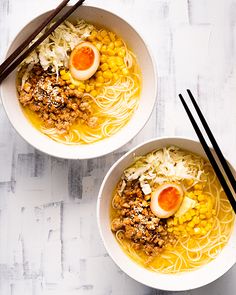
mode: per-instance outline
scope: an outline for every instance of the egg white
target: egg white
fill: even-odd
[[[74,79],[81,80],[83,81],[88,79],[93,76],[96,72],[99,66],[100,62],[100,53],[99,51],[92,43],[88,42],[82,42],[74,48],[70,56],[69,65],[69,69],[71,74]],[[74,53],[79,49],[83,47],[87,47],[91,48],[94,53],[94,61],[90,68],[89,68],[85,70],[80,70],[76,69],[72,63]]]

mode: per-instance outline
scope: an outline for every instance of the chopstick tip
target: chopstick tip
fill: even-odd
[[[186,92],[191,93],[191,90],[189,89],[186,90],[188,91]]]
[[[187,89],[187,92],[191,99],[192,97],[193,99],[193,95],[190,89]]]

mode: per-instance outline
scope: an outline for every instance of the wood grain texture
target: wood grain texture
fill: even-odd
[[[0,104],[0,295],[116,295],[161,295],[174,293],[151,289],[136,282],[123,273],[113,262],[106,252],[99,235],[96,223],[96,200],[99,187],[110,166],[122,155],[132,147],[145,140],[158,136],[186,136],[196,138],[194,132],[178,99],[177,94],[189,88],[198,96],[200,105],[219,143],[227,158],[236,166],[236,129],[236,0],[151,0],[147,1],[133,0],[87,0],[86,3],[108,9],[127,19],[143,36],[152,50],[157,63],[158,75],[158,97],[156,106],[150,120],[140,134],[129,143],[114,153],[97,159],[84,161],[71,161],[58,159],[45,155],[28,145],[12,128]],[[7,46],[17,32],[21,28],[31,19],[41,13],[58,5],[59,0],[0,0],[0,60],[5,56]],[[177,294],[204,295],[236,294],[235,266],[226,275],[209,285],[199,289]]]

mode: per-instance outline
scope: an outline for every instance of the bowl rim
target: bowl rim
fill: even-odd
[[[168,291],[186,291],[191,290],[205,286],[215,281],[221,277],[233,267],[236,263],[236,255],[228,264],[226,268],[222,269],[216,273],[206,282],[194,282],[191,287],[173,286],[170,284],[166,287],[160,286],[155,282],[147,282],[143,279],[135,275],[129,270],[127,271],[115,256],[111,250],[110,252],[110,247],[105,238],[103,232],[101,220],[102,220],[101,213],[101,207],[102,193],[106,184],[108,179],[112,173],[115,168],[127,157],[144,146],[155,142],[158,144],[159,141],[166,140],[181,140],[191,142],[191,143],[201,145],[200,141],[196,139],[191,137],[175,136],[160,136],[144,141],[137,145],[127,152],[122,156],[110,167],[103,180],[98,193],[96,211],[96,215],[97,223],[101,239],[106,250],[109,255],[116,265],[129,276],[133,279],[142,284],[153,288]],[[128,257],[129,261],[133,260],[121,249],[125,256]],[[236,170],[232,164],[226,159],[235,172],[236,174]],[[144,268],[133,262],[134,263],[145,271],[149,271]],[[236,228],[236,218],[233,227]],[[213,150],[212,146],[209,145],[210,149]],[[162,273],[157,273],[158,275],[162,275]],[[179,273],[175,274],[172,274],[178,276]],[[194,271],[185,273],[193,273]],[[170,281],[171,283],[171,274],[170,275]],[[151,150],[146,153],[151,152],[152,148]],[[231,236],[234,234],[232,232]],[[210,262],[206,264],[207,266]],[[199,267],[196,271],[200,269]],[[211,260],[214,261],[215,259]],[[188,148],[185,149],[188,150]]]
[[[152,50],[142,33],[138,32],[138,31],[133,24],[131,25],[127,18],[120,17],[119,15],[106,9],[92,5],[86,5],[81,6],[86,9],[95,9],[109,14],[118,19],[130,27],[143,43],[146,49],[151,61],[152,68],[154,80],[153,89],[153,100],[150,111],[144,123],[131,135],[122,141],[117,142],[117,141],[113,144],[109,151],[101,148],[97,149],[98,152],[96,154],[81,156],[79,150],[75,152],[71,153],[67,153],[56,150],[46,148],[38,147],[36,143],[31,143],[31,142],[24,132],[21,131],[20,127],[14,126],[10,117],[8,109],[5,104],[5,101],[3,93],[4,83],[0,83],[0,95],[3,107],[4,110],[12,126],[17,133],[30,145],[36,149],[48,155],[56,157],[63,159],[80,160],[91,159],[98,158],[109,154],[121,148],[128,143],[138,135],[143,129],[149,121],[154,109],[157,102],[158,92],[158,79],[157,64]],[[20,27],[15,34],[11,39],[5,53],[5,60],[9,54],[11,47],[18,37],[25,29],[32,22],[51,12],[52,9],[43,12],[37,15],[28,21],[25,25]],[[80,144],[72,146],[78,148]],[[68,5],[66,9],[72,6]],[[52,139],[48,138],[50,141],[54,141]],[[61,143],[55,143],[57,144],[64,145]],[[100,140],[102,141],[107,138]],[[71,17],[69,15],[68,19]],[[31,124],[30,122],[27,123]]]

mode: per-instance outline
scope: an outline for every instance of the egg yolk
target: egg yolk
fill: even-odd
[[[161,208],[167,211],[173,210],[179,203],[180,196],[179,192],[176,188],[172,187],[168,187],[168,188],[162,190],[159,195],[158,202]]]
[[[73,54],[72,63],[74,67],[78,70],[85,70],[89,69],[92,65],[94,61],[95,55],[92,49],[88,47],[81,47]]]

